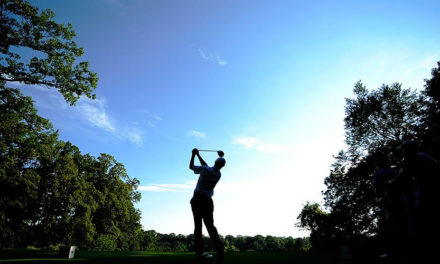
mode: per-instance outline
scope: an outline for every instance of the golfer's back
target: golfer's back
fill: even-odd
[[[196,174],[200,174],[196,187],[194,192],[200,194],[210,197],[212,197],[214,192],[214,189],[219,180],[220,180],[221,176],[220,170],[216,169],[215,167],[203,166],[194,166],[194,173]]]

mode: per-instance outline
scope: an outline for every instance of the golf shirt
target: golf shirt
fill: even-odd
[[[218,182],[220,180],[221,176],[220,170],[217,169],[213,167],[205,166],[194,166],[193,170],[195,174],[200,174],[196,187],[194,192],[200,194],[210,197],[212,197],[214,193],[214,188]]]

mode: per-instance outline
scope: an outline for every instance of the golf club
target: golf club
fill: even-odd
[[[224,152],[220,150],[199,150],[197,151],[212,152],[217,152],[219,156],[219,157],[223,157],[224,156]]]

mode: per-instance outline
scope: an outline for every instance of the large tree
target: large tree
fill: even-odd
[[[140,213],[132,204],[140,200],[140,194],[136,191],[139,181],[135,178],[130,178],[127,174],[124,166],[108,154],[101,154],[98,158],[88,155],[82,155],[79,149],[71,143],[59,140],[49,121],[39,116],[30,97],[23,96],[18,89],[4,88],[0,89],[0,169],[0,247],[34,245],[44,247],[61,244],[74,244],[84,248],[102,247],[99,242],[112,240],[118,249],[133,249],[138,247],[137,240],[140,230]]]
[[[440,61],[437,63],[438,67],[433,69],[431,73],[432,75],[431,79],[425,79],[425,87],[424,94],[426,95],[424,103],[425,107],[423,113],[423,120],[420,130],[423,136],[422,137],[423,147],[438,160],[440,159],[440,92]]]
[[[360,82],[357,82],[354,88],[355,98],[347,98],[345,108],[346,116],[344,120],[345,124],[345,141],[349,147],[348,152],[354,158],[361,158],[366,156],[377,150],[381,150],[386,147],[393,148],[402,143],[403,140],[416,137],[416,128],[420,123],[420,110],[422,106],[420,102],[420,95],[416,92],[409,89],[403,89],[401,84],[395,83],[391,85],[383,85],[379,89],[370,91]]]
[[[56,88],[64,97],[66,101],[73,105],[83,95],[92,98],[96,97],[91,92],[96,88],[98,79],[97,74],[89,70],[89,62],[84,61],[78,62],[77,59],[83,55],[83,48],[79,47],[73,39],[76,35],[71,24],[64,25],[54,22],[55,13],[49,9],[40,11],[25,0],[0,0],[0,81],[4,84],[8,82],[20,82],[27,84],[43,85],[49,88]],[[28,50],[32,51],[32,55],[28,55]]]
[[[29,233],[28,227],[34,225],[39,220],[36,218],[39,208],[38,204],[39,188],[41,177],[36,171],[39,165],[38,158],[47,154],[47,152],[57,140],[57,133],[53,130],[49,121],[37,115],[36,109],[33,108],[31,98],[22,96],[18,90],[10,89],[0,89],[0,203],[0,246],[6,242],[13,244],[18,244],[24,242]]]
[[[403,89],[400,84],[384,85],[376,90],[369,91],[361,82],[356,82],[354,89],[355,97],[346,99],[345,112],[345,141],[348,147],[347,151],[341,151],[336,157],[329,176],[325,180],[326,189],[323,193],[326,207],[329,213],[324,217],[319,211],[316,204],[305,206],[300,216],[302,226],[312,231],[311,238],[320,237],[312,240],[315,244],[329,241],[338,242],[356,240],[363,236],[369,236],[377,233],[377,217],[378,199],[373,186],[373,176],[379,167],[399,165],[401,157],[396,148],[405,140],[420,138],[421,134],[419,128],[422,124],[423,95],[409,89]]]
[[[93,91],[97,85],[97,74],[90,71],[88,62],[78,60],[83,54],[83,49],[73,40],[76,35],[70,24],[60,24],[54,21],[55,14],[50,10],[40,10],[24,0],[0,0],[0,121],[0,234],[0,247],[27,245],[47,246],[61,244],[75,244],[85,248],[102,247],[98,243],[106,244],[110,239],[117,249],[132,249],[137,247],[136,241],[140,231],[140,212],[134,208],[133,203],[139,201],[140,195],[136,190],[139,181],[128,177],[123,164],[117,162],[111,155],[103,154],[98,158],[88,155],[82,155],[79,149],[71,143],[58,140],[58,135],[48,120],[38,116],[31,98],[23,96],[18,90],[7,87],[11,82],[19,82],[28,85],[39,85],[58,90],[72,106],[82,96],[95,98]]]

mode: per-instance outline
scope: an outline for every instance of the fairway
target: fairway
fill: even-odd
[[[149,264],[193,263],[198,263],[195,258],[193,252],[143,252],[139,251],[121,252],[78,251],[74,259],[65,259],[57,257],[57,251],[41,250],[6,250],[0,253],[0,263],[103,263],[115,263],[134,264],[138,263]],[[307,252],[228,252],[225,256],[225,264],[252,264],[265,263],[282,264],[286,263],[307,264],[330,263],[344,263],[339,260],[338,254],[331,252],[319,252],[309,251]],[[209,263],[216,263],[214,261]]]

